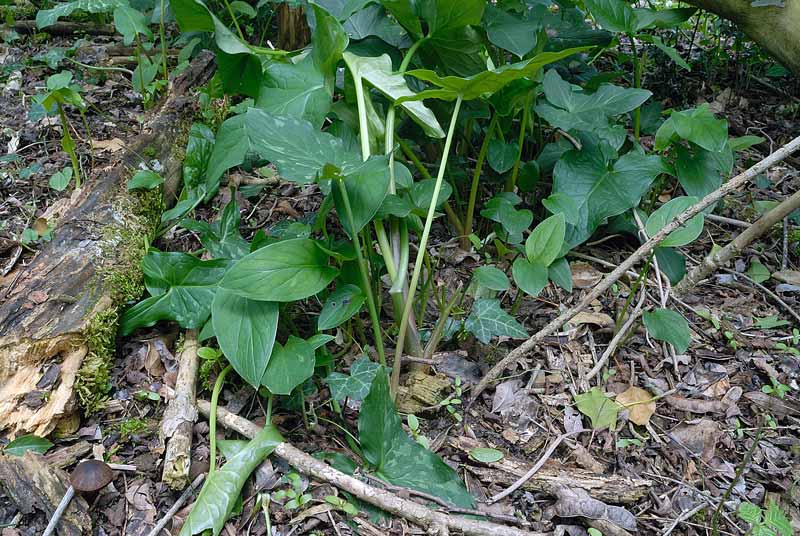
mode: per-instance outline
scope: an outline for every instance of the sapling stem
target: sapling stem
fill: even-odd
[[[372,325],[375,343],[381,365],[386,366],[384,347],[378,315],[367,266],[363,255],[359,238],[355,228],[353,213],[346,187],[343,179],[336,179],[342,195],[346,216],[350,227],[349,231],[356,251],[359,270],[361,276],[363,289],[366,294],[367,303]]]
[[[499,114],[493,114],[486,131],[486,134],[480,148],[472,179],[466,215],[463,224],[464,226],[462,244],[463,248],[469,247],[469,236],[473,230],[474,211],[477,200],[477,196],[480,179],[483,166],[488,150],[488,146],[499,118]]]
[[[209,450],[209,466],[208,475],[210,476],[215,472],[216,458],[216,411],[220,392],[224,383],[224,379],[232,367],[229,363],[220,373],[217,378],[212,391],[211,404],[211,412],[209,418],[209,439],[210,443]]]
[[[444,177],[445,170],[462,101],[462,96],[458,95],[449,126],[441,160],[432,197],[419,245],[409,288],[409,293],[402,316],[396,346],[391,382],[391,392],[395,397],[399,385],[400,371],[405,341],[405,334],[411,313],[424,258],[424,255]]]
[[[630,32],[628,36],[631,43],[633,57],[634,75],[634,88],[641,88],[641,67],[634,35]],[[641,114],[639,105],[634,111],[634,138],[638,141],[639,138]]]
[[[69,123],[63,106],[60,102],[57,104],[63,132],[62,137],[62,147],[69,155],[75,178],[75,188],[77,189],[81,187],[81,180],[80,167],[75,149],[75,144],[69,132]]]
[[[165,36],[165,0],[160,0],[160,12],[159,35],[161,43],[162,53],[162,65],[164,81],[167,82],[169,77],[167,63],[167,48]]]
[[[228,12],[232,19],[232,21],[237,31],[239,38],[244,42],[246,42],[245,38],[239,25],[235,14],[228,0],[223,0]]]
[[[530,112],[530,108],[534,94],[532,90],[528,94],[524,102],[524,106],[522,110],[522,116],[518,141],[518,150],[516,160],[514,164],[512,172],[505,186],[505,191],[512,193],[516,186],[524,145],[526,131],[528,126]]]

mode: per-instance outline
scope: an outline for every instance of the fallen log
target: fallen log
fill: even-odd
[[[35,20],[22,20],[12,23],[11,28],[20,33],[32,33],[45,32],[54,35],[65,35],[82,34],[112,36],[116,34],[115,26],[108,24],[103,24],[63,21],[57,22],[44,28],[38,28]]]
[[[115,351],[118,306],[140,297],[143,289],[140,261],[144,254],[143,239],[154,234],[164,203],[161,191],[155,190],[145,193],[127,192],[126,182],[141,165],[156,167],[165,180],[164,196],[171,200],[181,178],[182,154],[195,111],[187,90],[209,80],[214,67],[211,54],[204,54],[172,82],[165,103],[145,121],[142,133],[128,143],[125,151],[108,167],[94,171],[87,182],[62,204],[50,208],[45,216],[49,222],[56,222],[52,240],[46,243],[28,266],[19,267],[0,282],[0,430],[7,429],[11,435],[26,431],[46,436],[60,425],[77,429],[76,397],[87,412],[98,409],[107,391],[109,365]]]

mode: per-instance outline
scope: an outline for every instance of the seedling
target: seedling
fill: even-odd
[[[313,499],[312,494],[304,493],[305,489],[303,481],[299,474],[295,473],[289,473],[282,478],[282,482],[290,484],[288,488],[280,490],[272,494],[271,499],[276,502],[281,503],[287,509],[292,510],[303,507]]]
[[[770,378],[771,385],[766,385],[762,386],[761,391],[764,393],[773,395],[781,399],[785,398],[786,394],[791,391],[791,387],[782,383],[778,381],[774,378]]]
[[[459,410],[462,403],[461,396],[462,396],[461,379],[458,375],[454,381],[453,392],[450,396],[439,402],[440,406],[444,407],[457,423],[461,423],[463,421],[463,417]]]
[[[410,431],[414,440],[428,450],[430,448],[429,439],[420,431],[420,424],[418,418],[413,414],[409,414],[407,417],[407,423]]]

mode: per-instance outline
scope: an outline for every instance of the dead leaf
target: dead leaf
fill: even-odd
[[[614,325],[614,321],[608,314],[597,312],[580,312],[571,319],[570,323],[574,325],[587,324],[592,324],[601,327],[608,327]]]
[[[653,396],[647,391],[639,387],[631,386],[625,391],[616,396],[616,401],[629,411],[629,420],[634,423],[641,426],[646,426],[656,409],[656,402],[652,400]]]
[[[624,529],[631,531],[637,531],[636,517],[623,507],[608,505],[601,501],[591,497],[587,491],[579,488],[560,487],[555,491],[558,499],[554,506],[557,515],[561,517],[582,517],[588,519],[608,521]]]
[[[673,395],[670,395],[663,398],[667,403],[678,410],[683,411],[700,414],[712,413],[715,414],[725,414],[729,406],[720,400],[691,399]]]
[[[109,140],[93,140],[92,145],[95,149],[103,151],[116,152],[124,148],[125,144],[121,139],[117,138],[113,138]]]
[[[30,293],[29,298],[33,303],[37,304],[41,304],[47,301],[49,297],[46,291],[37,290]]]
[[[800,271],[792,270],[782,270],[773,273],[771,277],[777,280],[791,285],[800,286]]]
[[[759,407],[765,409],[777,417],[792,416],[796,416],[800,415],[800,404],[788,399],[781,399],[759,391],[744,393],[744,397]]]
[[[41,236],[47,232],[48,228],[48,223],[47,219],[42,217],[37,217],[34,221],[31,227],[34,230]]]
[[[668,433],[668,437],[678,446],[680,451],[686,450],[695,455],[699,455],[706,462],[710,461],[714,456],[717,442],[722,433],[716,423],[709,419],[704,418],[689,424],[690,423],[681,424]]]
[[[584,262],[577,262],[570,265],[572,272],[573,286],[577,288],[590,288],[596,285],[603,277],[603,273],[602,273],[591,265]]]

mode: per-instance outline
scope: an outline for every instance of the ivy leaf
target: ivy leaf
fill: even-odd
[[[606,159],[599,148],[592,146],[579,151],[568,151],[556,164],[553,177],[553,193],[562,193],[572,198],[578,205],[578,224],[568,227],[567,246],[573,247],[589,238],[592,234],[606,219],[624,212],[638,205],[642,196],[659,173],[665,171],[665,167],[660,157],[653,155],[647,156],[632,152],[624,155],[610,166],[606,163]]]
[[[473,273],[473,276],[476,282],[481,286],[490,290],[503,291],[509,289],[509,279],[503,271],[494,266],[488,265],[476,268]]]
[[[219,283],[220,287],[231,291],[238,295],[255,300],[285,302],[300,300],[317,293],[327,286],[339,272],[328,264],[328,256],[312,239],[298,238],[270,244],[247,255],[234,264]]]
[[[274,449],[282,442],[283,438],[274,426],[267,426],[261,431],[242,449],[207,478],[180,532],[180,536],[189,536],[211,529],[213,536],[218,536],[239,498],[242,489],[249,476]]]
[[[527,338],[528,334],[522,325],[510,315],[501,309],[499,299],[480,299],[475,301],[471,312],[464,324],[464,328],[475,335],[477,339],[487,345],[493,337],[504,336],[519,339]]]
[[[530,263],[539,264],[545,267],[549,266],[558,257],[563,245],[566,230],[566,226],[564,214],[560,213],[547,218],[537,225],[526,240],[525,249],[527,258]]]
[[[218,289],[212,303],[212,320],[214,332],[221,349],[239,376],[255,388],[259,387],[272,354],[278,325],[279,312],[277,303],[251,300],[237,295],[225,289]]]
[[[356,80],[363,79],[373,86],[383,94],[394,101],[414,94],[409,88],[402,74],[393,72],[390,57],[386,54],[376,57],[366,57],[358,56],[346,51],[343,55],[345,62]],[[445,134],[432,111],[421,102],[417,101],[402,102],[400,105],[416,123],[420,125],[428,136],[435,138],[443,138]]]
[[[432,70],[420,69],[409,71],[408,75],[430,83],[438,88],[423,91],[412,96],[401,98],[399,102],[406,100],[418,100],[428,98],[436,98],[446,100],[454,100],[460,95],[463,100],[472,100],[484,96],[488,96],[503,88],[507,84],[518,79],[533,76],[544,66],[585,50],[585,47],[565,50],[558,52],[545,52],[527,60],[511,64],[505,64],[493,70],[487,70],[468,77],[442,76]]]
[[[328,296],[319,315],[317,330],[322,331],[334,328],[342,324],[358,312],[361,308],[366,298],[360,287],[353,285],[342,285]]]
[[[340,169],[343,174],[361,164],[361,158],[345,149],[343,142],[338,138],[320,131],[307,121],[289,116],[272,114],[256,109],[250,108],[245,115],[245,126],[252,149],[262,157],[274,163],[282,177],[288,180],[300,183],[313,182],[324,166],[329,163]]]
[[[313,375],[315,363],[315,350],[306,340],[291,335],[284,346],[276,342],[264,375],[261,382],[272,394],[289,395],[296,387],[304,382]]]
[[[541,30],[541,21],[534,19],[526,20],[521,17],[498,8],[487,2],[484,23],[489,41],[493,44],[510,52],[521,58],[533,49],[537,43],[539,30]]]
[[[377,373],[382,368],[380,364],[376,363],[364,355],[351,364],[349,375],[333,372],[324,379],[325,383],[330,387],[332,398],[338,401],[342,401],[346,398],[358,401],[363,400],[369,392],[373,381]]]
[[[512,266],[512,275],[518,287],[528,294],[535,297],[544,289],[549,280],[547,266],[540,263],[532,263],[523,258],[519,257],[514,262]]]
[[[46,439],[33,434],[28,434],[17,437],[2,448],[4,454],[15,456],[22,456],[26,452],[30,451],[39,454],[43,454],[53,446],[53,443]]]
[[[468,493],[458,475],[434,453],[420,445],[408,436],[403,429],[390,395],[387,374],[380,372],[375,376],[368,394],[362,404],[358,422],[359,436],[364,457],[374,469],[377,476],[393,484],[413,489],[434,495],[453,505],[463,508],[472,508],[474,503],[472,496]]]
[[[675,197],[660,207],[649,216],[645,225],[645,229],[648,235],[652,237],[677,216],[698,202],[698,197]],[[703,214],[699,213],[673,232],[669,233],[658,245],[662,247],[677,247],[684,246],[694,241],[703,232],[704,218]]]
[[[115,29],[123,35],[123,43],[127,46],[131,45],[138,35],[142,35],[148,39],[152,39],[153,35],[148,26],[147,20],[144,14],[140,11],[128,6],[120,6],[114,9],[113,17]]]
[[[626,3],[621,0],[585,0],[584,4],[588,10],[600,26],[605,29],[613,32],[622,33],[631,33],[636,30],[637,22],[637,18],[633,9]]]
[[[161,252],[152,250],[142,259],[142,268],[147,288],[151,296],[133,306],[125,312],[120,322],[120,335],[127,335],[137,328],[151,326],[161,320],[172,320],[178,322],[183,328],[200,328],[209,316],[212,302],[218,283],[230,264],[227,260],[203,261],[189,254],[174,252]]]
[[[654,338],[672,344],[677,352],[681,354],[685,353],[688,348],[691,341],[690,329],[686,320],[678,313],[671,310],[661,308],[653,311],[644,312],[643,321],[650,335]]]
[[[592,428],[596,430],[601,430],[607,428],[613,430],[616,426],[618,414],[620,407],[617,403],[610,398],[598,387],[593,387],[589,392],[575,395],[575,400],[577,409],[591,420]]]

